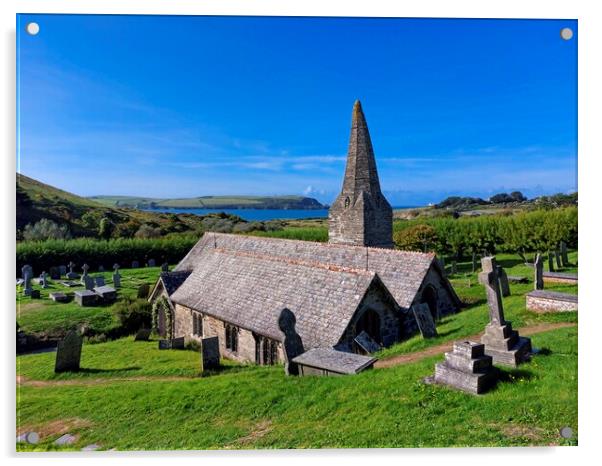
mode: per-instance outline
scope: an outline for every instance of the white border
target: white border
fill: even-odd
[[[5,323],[2,348],[5,353],[2,391],[5,407],[1,439],[4,453],[10,462],[14,461],[14,373],[14,304],[12,282],[14,276],[15,162],[15,13],[179,14],[321,16],[484,17],[493,18],[562,18],[579,20],[579,178],[580,204],[580,283],[579,432],[579,448],[525,448],[483,449],[266,451],[221,453],[213,452],[198,452],[91,454],[60,455],[47,453],[40,455],[18,455],[26,463],[54,458],[62,463],[78,463],[102,464],[114,459],[124,462],[158,464],[167,461],[190,464],[202,461],[229,463],[245,461],[252,465],[270,463],[305,464],[309,461],[324,463],[339,459],[352,464],[364,463],[373,458],[379,462],[392,463],[430,461],[452,465],[487,461],[488,465],[506,464],[510,461],[561,463],[585,461],[602,443],[598,437],[601,414],[598,394],[600,378],[599,347],[602,307],[596,295],[599,269],[595,264],[602,264],[600,253],[600,236],[597,227],[602,199],[600,195],[602,145],[599,138],[602,132],[601,67],[602,25],[596,1],[518,0],[494,1],[458,0],[425,0],[401,3],[383,0],[346,0],[342,1],[308,0],[295,2],[230,0],[194,2],[188,0],[107,0],[85,1],[1,0],[3,41],[0,74],[3,110],[0,114],[3,146],[2,195],[4,218],[0,278],[3,299],[2,314]]]

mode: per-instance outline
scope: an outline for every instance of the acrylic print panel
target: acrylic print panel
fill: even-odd
[[[576,74],[578,29],[576,20],[522,20],[46,15],[17,16],[18,124],[17,229],[17,451],[338,448],[577,445],[577,197]]]

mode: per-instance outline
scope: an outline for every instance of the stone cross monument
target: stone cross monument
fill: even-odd
[[[342,191],[332,205],[329,211],[329,242],[334,243],[385,248],[393,248],[392,231],[392,208],[381,191],[374,154],[368,129],[361,104],[358,99],[354,104],[352,116],[352,125]]]
[[[285,373],[288,375],[299,375],[298,365],[291,361],[296,357],[305,352],[301,338],[295,330],[296,318],[293,312],[286,308],[282,310],[278,320],[278,325],[284,336],[283,343],[283,347],[286,361],[285,362]]]
[[[485,333],[481,339],[481,343],[485,344],[485,354],[492,357],[494,362],[515,367],[529,358],[531,351],[531,343],[530,339],[519,336],[518,332],[512,329],[511,322],[506,321],[504,316],[503,305],[495,257],[483,257],[482,262],[482,271],[479,275],[479,282],[485,286],[489,310],[490,323],[485,327]]]

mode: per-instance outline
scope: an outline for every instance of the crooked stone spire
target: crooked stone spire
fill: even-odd
[[[379,180],[370,135],[360,101],[356,100],[354,104],[352,116],[352,123],[348,151],[346,170],[343,184],[342,193],[351,197],[354,201],[358,195],[363,191],[369,193],[372,197],[376,197],[381,193]]]
[[[360,101],[358,99],[353,106],[352,123],[345,173],[341,192],[329,210],[329,242],[336,243],[389,248],[393,248],[392,235],[392,208],[381,192],[373,149],[367,125]]]

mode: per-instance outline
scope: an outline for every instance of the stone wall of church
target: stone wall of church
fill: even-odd
[[[255,337],[252,331],[238,327],[237,333],[238,341],[237,350],[235,353],[226,347],[226,323],[223,321],[211,316],[203,315],[202,320],[203,338],[218,336],[220,356],[224,358],[235,360],[241,362],[245,362],[254,363],[256,359],[256,342]],[[176,303],[174,315],[174,337],[184,337],[188,340],[197,340],[202,337],[193,335],[193,321],[192,314],[198,312]],[[277,341],[277,357],[279,362],[284,362],[284,356],[281,343]]]

